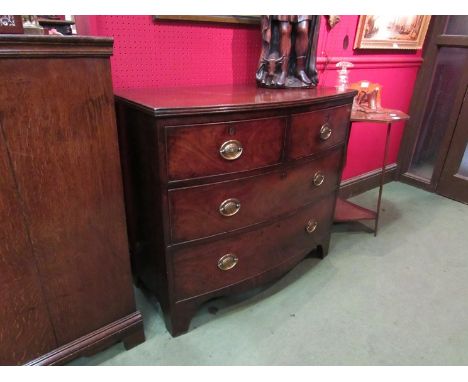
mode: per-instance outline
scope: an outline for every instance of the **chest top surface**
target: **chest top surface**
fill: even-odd
[[[163,116],[206,113],[215,112],[230,112],[289,107],[294,106],[311,105],[328,101],[342,101],[352,99],[357,92],[353,90],[339,91],[335,88],[323,87],[312,89],[272,89],[258,88],[254,85],[218,85],[212,86],[161,88],[124,89],[115,91],[117,99],[135,106],[156,116]]]

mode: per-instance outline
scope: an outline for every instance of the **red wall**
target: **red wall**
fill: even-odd
[[[261,42],[259,27],[251,26],[165,21],[153,22],[151,16],[76,16],[77,30],[81,34],[113,36],[115,40],[112,61],[112,74],[115,88],[180,86],[206,84],[234,84],[253,83]],[[353,62],[355,66],[350,73],[350,81],[355,82],[363,79],[382,84],[382,106],[408,111],[416,75],[422,60],[420,51],[372,51],[357,52],[352,49],[359,16],[342,16],[339,24],[329,32],[323,17],[318,45],[318,64],[320,85],[334,86],[337,78],[335,63],[345,60]],[[348,153],[347,165],[343,175],[344,180],[381,167],[386,127],[382,124],[354,123]],[[392,132],[388,163],[395,163],[403,130],[403,123],[395,123]],[[349,35],[349,46],[343,50],[343,37]]]
[[[318,46],[318,58],[321,84],[327,86],[335,86],[337,75],[335,64],[340,61],[351,61],[355,66],[350,71],[350,82],[357,82],[361,80],[368,80],[382,85],[382,106],[408,112],[414,85],[419,68],[422,62],[422,51],[415,51],[353,50],[354,42],[359,16],[342,16],[341,21],[331,31],[327,30],[324,17],[322,21]],[[353,123],[348,151],[347,164],[343,174],[344,179],[356,176],[382,166],[383,153],[385,142],[386,128],[384,124]],[[387,163],[396,163],[399,147],[403,132],[404,122],[392,124],[392,133],[390,138],[389,159]],[[349,45],[347,49],[343,49],[343,38],[347,33],[349,37]]]

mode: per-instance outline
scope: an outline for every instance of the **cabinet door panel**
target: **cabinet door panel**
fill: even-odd
[[[131,281],[123,202],[123,198],[109,65],[108,60],[95,58],[75,58],[72,69],[70,59],[38,59],[4,60],[0,65],[0,81],[14,81],[12,94],[0,96],[0,104],[4,105],[5,132],[10,148],[13,166],[21,195],[42,282],[59,346],[134,312],[135,308]],[[64,86],[68,90],[63,94]]]
[[[0,365],[22,364],[42,354],[55,348],[56,343],[44,297],[42,291],[35,261],[22,213],[15,182],[10,167],[8,149],[4,140],[0,134],[0,280]],[[2,121],[0,119],[0,133],[3,133]]]

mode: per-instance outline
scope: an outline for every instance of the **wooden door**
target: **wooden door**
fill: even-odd
[[[425,45],[424,62],[419,73],[410,109],[411,119],[406,127],[403,138],[398,161],[399,165],[400,180],[433,192],[439,192],[447,196],[447,184],[438,186],[440,182],[445,182],[450,177],[457,173],[463,153],[466,147],[466,139],[463,147],[463,124],[460,119],[460,113],[463,107],[467,87],[468,67],[468,16],[436,16],[432,18],[429,34]],[[453,162],[458,160],[458,166]]]
[[[465,95],[461,111],[458,118],[455,130],[444,165],[439,183],[436,191],[441,194],[448,197],[459,201],[468,204],[468,90],[465,90]]]

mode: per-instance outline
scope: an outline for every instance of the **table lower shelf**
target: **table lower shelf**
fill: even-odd
[[[336,206],[335,210],[334,221],[339,223],[346,222],[350,222],[364,220],[373,220],[377,218],[377,212],[368,209],[343,199],[338,198],[336,202]]]

